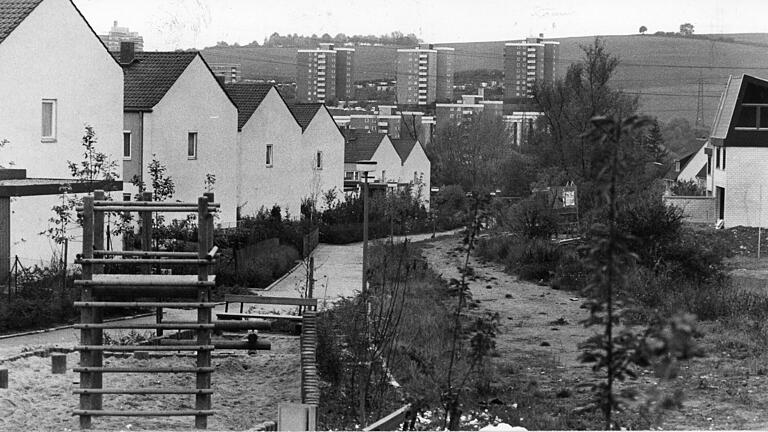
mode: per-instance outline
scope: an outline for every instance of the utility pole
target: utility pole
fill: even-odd
[[[704,126],[704,93],[703,89],[704,87],[704,83],[701,71],[700,71],[698,80],[697,101],[697,108],[695,124],[696,127],[700,127]]]

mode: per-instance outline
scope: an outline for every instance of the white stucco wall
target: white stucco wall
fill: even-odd
[[[388,136],[384,135],[382,141],[371,159],[377,162],[376,169],[372,174],[376,181],[383,180],[388,182],[399,180],[402,170],[402,165],[401,160],[391,141]]]
[[[429,207],[430,189],[431,185],[430,181],[431,169],[431,164],[421,145],[417,142],[416,144],[406,159],[402,166],[400,177],[400,182],[414,182],[414,172],[419,173],[423,186],[414,183],[414,193],[420,192],[419,199],[424,203],[427,208]]]
[[[765,163],[768,158],[768,148],[728,147],[726,152],[727,158],[725,170],[713,168],[714,186],[725,188],[725,210],[724,219],[725,227],[744,226],[758,226],[762,219],[762,226],[768,226],[768,183],[768,173]]]
[[[44,0],[0,45],[0,139],[6,138],[10,143],[0,151],[0,161],[7,166],[8,161],[14,161],[17,168],[26,168],[28,177],[49,177],[70,178],[67,160],[77,161],[82,158],[81,140],[85,124],[92,125],[98,137],[97,150],[110,155],[111,159],[121,163],[123,120],[123,74],[121,69],[68,0]],[[49,226],[48,220],[52,215],[51,208],[57,201],[56,197],[18,198],[12,203],[11,234],[11,254],[22,256],[25,266],[39,261],[48,262],[54,246],[47,237],[37,234]],[[56,142],[41,142],[42,99],[56,99]],[[70,256],[80,251],[81,243],[71,243]],[[80,239],[81,233],[73,227],[72,233]],[[118,176],[123,173],[118,165]]]
[[[213,174],[217,177],[214,188],[215,200],[221,204],[221,214],[216,223],[233,224],[236,218],[238,170],[237,135],[237,109],[198,55],[152,111],[144,116],[145,137],[143,153],[145,179],[149,180],[147,168],[155,153],[161,163],[167,166],[167,173],[173,180],[177,189],[172,199],[187,202],[195,202],[205,191],[205,174]],[[198,132],[197,159],[187,159],[188,132]]]
[[[338,198],[343,198],[344,160],[344,146],[345,140],[329,113],[324,109],[320,109],[302,135],[302,153],[305,158],[305,163],[310,167],[306,181],[310,194],[316,197],[317,204],[322,208],[325,203],[321,196],[328,191],[334,189]],[[316,169],[316,157],[317,151],[322,151],[322,169]]]
[[[269,92],[238,135],[239,168],[240,172],[239,191],[239,201],[242,216],[250,216],[255,214],[263,207],[268,210],[279,204],[284,215],[287,210],[294,219],[300,217],[300,201],[309,195],[306,179],[307,173],[311,171],[311,163],[302,153],[302,133],[301,128],[282,99],[273,87]],[[273,159],[271,168],[266,165],[266,144],[273,144]]]
[[[686,165],[680,172],[677,177],[677,181],[696,181],[696,177],[703,167],[704,169],[707,164],[707,156],[705,153],[705,145],[701,145],[703,146],[694,154]]]

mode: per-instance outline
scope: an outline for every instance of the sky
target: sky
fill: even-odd
[[[115,21],[143,35],[146,50],[165,50],[197,48],[214,45],[218,41],[246,44],[255,40],[260,43],[272,32],[305,34],[385,34],[397,30],[405,34],[413,33],[425,41],[434,43],[512,40],[543,34],[548,38],[579,36],[634,34],[644,25],[650,33],[657,31],[678,31],[680,24],[690,22],[698,33],[739,33],[768,32],[768,2],[757,0],[651,0],[629,2],[620,0],[550,0],[544,1],[496,0],[389,0],[381,2],[344,0],[73,0],[97,33],[106,33]]]

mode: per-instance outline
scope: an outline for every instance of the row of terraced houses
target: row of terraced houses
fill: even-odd
[[[86,124],[93,127],[98,139],[97,150],[120,162],[123,191],[116,196],[127,200],[137,191],[129,181],[134,178],[148,182],[148,164],[154,159],[165,165],[177,188],[173,200],[190,201],[205,192],[209,174],[216,177],[213,190],[222,206],[220,224],[232,227],[239,218],[276,205],[298,217],[301,201],[334,189],[343,197],[345,178],[356,178],[354,155],[376,156],[367,143],[363,152],[357,150],[360,140],[346,140],[323,104],[288,105],[271,84],[225,84],[216,77],[198,51],[139,52],[129,43],[123,43],[119,52],[109,52],[71,0],[0,0],[0,136],[8,142],[0,152],[2,163],[14,162],[14,167],[26,169],[26,178],[6,180],[0,169],[0,195],[4,186],[70,177],[67,161],[82,160],[81,141]],[[8,242],[0,237],[0,260],[6,263],[10,256],[39,259],[50,255],[55,245],[41,233],[48,225],[52,207],[59,198],[52,195],[23,197],[10,203],[13,192],[8,192],[9,221],[1,232],[10,232]],[[395,187],[415,182],[427,183],[422,199],[428,200],[429,163],[418,140],[406,143],[385,142],[399,158],[379,161],[372,181]],[[0,214],[6,201],[0,196]]]

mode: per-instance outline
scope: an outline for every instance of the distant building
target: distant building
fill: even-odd
[[[523,41],[506,43],[504,50],[504,99],[505,103],[513,106],[512,110],[516,111],[523,110],[529,110],[525,107],[532,104],[533,92],[537,83],[553,83],[556,73],[556,65],[559,60],[559,42],[553,41],[545,41],[541,33],[538,38],[529,38]]]
[[[209,65],[214,74],[214,75],[223,77],[225,84],[230,84],[239,82],[242,78],[241,73],[241,64],[231,63],[209,63]]]
[[[143,50],[143,37],[136,32],[131,32],[128,27],[118,27],[118,21],[114,21],[113,26],[110,30],[107,35],[99,35],[99,37],[107,47],[109,51],[117,52],[120,51],[120,46],[121,42],[134,42],[135,51],[139,52]]]
[[[433,117],[426,117],[422,111],[398,111],[396,106],[390,105],[380,105],[377,111],[362,111],[335,108],[331,110],[334,120],[339,128],[343,130],[357,131],[359,133],[386,134],[390,139],[416,139],[425,146],[429,146],[434,130],[435,121]]]
[[[536,120],[544,113],[533,111],[515,111],[511,113],[503,115],[503,120],[506,125],[511,137],[513,145],[520,146],[526,142],[530,137],[534,130]]]
[[[427,105],[439,101],[451,101],[453,97],[454,48],[440,47],[435,48],[432,44],[420,44],[417,48],[397,50],[396,78],[396,100],[399,105]]]
[[[333,44],[322,43],[318,49],[309,50],[301,49],[297,51],[297,100],[301,103],[325,103],[333,100],[338,101],[344,101],[352,99],[353,93],[354,55],[355,51],[351,48],[335,48]]]
[[[476,115],[488,115],[496,117],[502,117],[503,113],[503,105],[502,101],[485,101],[484,88],[479,88],[477,94],[469,95],[461,95],[462,100],[456,103],[437,103],[435,109],[435,118],[438,129],[444,127],[452,125],[458,125]]]

